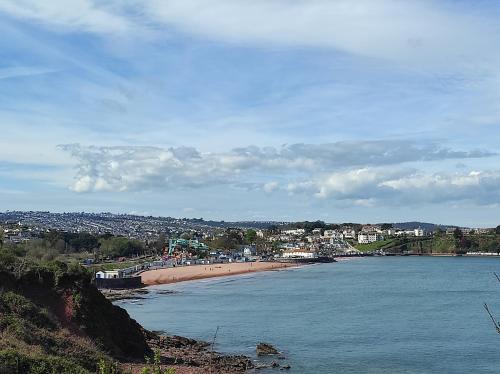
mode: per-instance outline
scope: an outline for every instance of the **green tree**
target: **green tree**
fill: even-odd
[[[500,225],[498,225],[495,230],[495,233],[499,235],[500,235]]]
[[[459,228],[455,228],[454,232],[453,233],[454,238],[458,240],[459,239],[461,239],[463,235],[461,230]]]
[[[192,239],[192,234],[188,233],[183,233],[180,237],[181,239],[190,240]]]
[[[384,230],[392,229],[393,227],[393,225],[389,223],[385,223],[381,225],[381,229]]]
[[[162,254],[164,249],[166,245],[166,238],[164,234],[160,234],[158,238],[154,244],[154,248],[155,248],[157,254]]]
[[[144,244],[138,240],[134,240],[123,237],[115,237],[108,239],[100,239],[101,251],[102,255],[111,257],[128,256],[144,254]]]
[[[255,243],[257,237],[257,233],[255,230],[251,229],[250,229],[245,232],[245,239],[246,243],[251,244]]]

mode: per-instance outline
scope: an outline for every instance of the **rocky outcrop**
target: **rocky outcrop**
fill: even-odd
[[[270,344],[261,342],[257,345],[256,350],[258,356],[267,355],[276,355],[280,353],[277,349]]]

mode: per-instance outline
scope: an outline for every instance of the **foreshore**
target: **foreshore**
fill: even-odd
[[[280,270],[295,267],[301,266],[300,264],[292,263],[270,262],[246,262],[244,263],[230,263],[202,265],[180,266],[169,268],[153,270],[147,271],[141,274],[142,283],[146,285],[151,285],[166,284],[217,277],[236,275],[264,271]]]

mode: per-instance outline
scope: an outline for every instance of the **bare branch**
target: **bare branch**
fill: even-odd
[[[490,317],[494,325],[497,332],[498,333],[500,334],[500,325],[495,319],[489,309],[488,305],[485,302],[483,305],[485,309]]]

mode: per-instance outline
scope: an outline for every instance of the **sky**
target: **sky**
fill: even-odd
[[[67,1],[0,0],[0,210],[29,210],[106,212],[232,220],[323,220],[327,222],[384,222],[421,221],[477,227],[492,227],[500,223],[500,4],[496,1],[435,0],[165,0]]]

